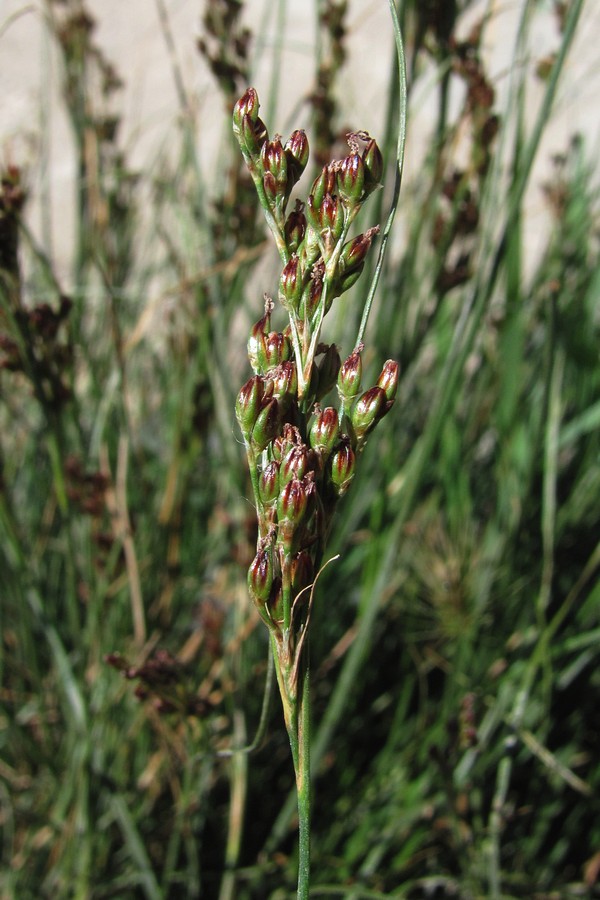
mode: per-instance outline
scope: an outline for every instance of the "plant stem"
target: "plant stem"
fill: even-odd
[[[308,642],[306,641],[300,651],[301,658],[297,681],[293,673],[293,660],[281,652],[281,646],[272,632],[271,639],[275,668],[283,706],[284,716],[290,744],[295,774],[299,827],[299,854],[297,900],[308,900],[310,884],[310,835],[311,813],[310,756],[310,675]]]
[[[298,702],[298,760],[296,774],[299,826],[299,841],[298,900],[308,900],[310,883],[310,834],[311,812],[310,755],[310,683],[309,650],[306,644],[302,650],[303,658],[301,669]]]

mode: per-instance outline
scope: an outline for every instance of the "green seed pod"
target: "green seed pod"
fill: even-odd
[[[356,465],[356,457],[348,439],[346,437],[334,452],[331,457],[329,470],[330,474],[330,481],[335,494],[339,497],[345,493],[354,477]]]
[[[296,254],[292,254],[289,260],[284,267],[279,282],[279,298],[284,308],[296,312],[302,295],[303,287],[303,282],[302,271],[299,259]]]
[[[259,496],[264,506],[270,506],[276,502],[279,492],[279,463],[273,460],[263,469],[259,477]]]
[[[270,172],[265,172],[263,176],[263,183],[264,191],[268,201],[270,202],[271,206],[274,206],[281,195],[277,183],[275,176]]]
[[[261,163],[265,174],[270,172],[274,178],[278,195],[284,194],[286,189],[288,177],[287,166],[287,158],[280,140],[277,138],[272,141],[267,140],[262,146],[261,151]]]
[[[327,407],[318,414],[314,419],[310,428],[309,437],[311,447],[318,452],[321,459],[327,458],[331,452],[338,438],[339,432],[339,418],[337,410],[332,407]]]
[[[297,398],[298,384],[296,364],[293,361],[289,360],[282,363],[275,369],[270,372],[270,377],[273,383],[273,394],[279,400],[280,404],[284,410],[288,408],[290,402]]]
[[[343,233],[345,217],[343,204],[339,201],[337,196],[327,193],[324,198],[320,208],[321,234],[323,238],[326,250],[328,254],[332,252],[335,245]]]
[[[233,124],[234,130],[237,134],[241,129],[241,124],[244,117],[248,116],[253,123],[257,121],[259,109],[259,101],[257,91],[253,88],[248,88],[241,98],[237,102],[234,107],[233,114]]]
[[[264,397],[265,391],[263,379],[258,375],[254,375],[247,381],[241,389],[236,400],[236,416],[245,439],[248,439],[256,422],[261,409],[261,405]]]
[[[317,203],[314,197],[311,194],[307,199],[306,208],[306,216],[308,228],[313,230],[318,235],[322,228],[321,223],[320,204]]]
[[[340,168],[337,174],[337,187],[339,195],[344,203],[350,207],[358,205],[363,198],[363,189],[365,173],[363,160],[359,153],[352,153],[343,160]]]
[[[399,366],[397,362],[393,360],[387,360],[384,365],[377,381],[377,385],[384,390],[389,406],[394,401],[397,391],[399,376]]]
[[[384,415],[387,410],[387,403],[385,391],[380,386],[374,386],[365,392],[359,399],[351,414],[351,420],[355,435],[359,439],[365,436],[375,425],[380,418]]]
[[[286,453],[281,461],[280,474],[280,483],[282,486],[293,479],[301,480],[307,470],[308,464],[308,451],[305,445],[302,444],[291,447]]]
[[[260,374],[264,374],[264,349],[266,334],[270,327],[270,313],[268,309],[264,316],[252,326],[247,344],[248,356],[252,367],[255,373]]]
[[[339,372],[337,384],[339,396],[343,403],[350,404],[360,392],[362,377],[362,363],[359,351],[354,351],[342,364]]]
[[[279,404],[277,398],[273,397],[263,407],[258,415],[252,431],[251,440],[256,450],[261,451],[266,448],[276,435],[279,428]]]
[[[339,271],[342,275],[356,270],[362,267],[372,243],[374,237],[378,232],[379,228],[373,228],[364,233],[359,235],[350,241],[344,244],[340,255],[339,266]]]
[[[335,189],[335,174],[330,170],[328,166],[324,166],[320,174],[313,183],[310,193],[309,200],[312,198],[312,205],[317,210],[321,205],[324,197],[326,193],[334,193]]]
[[[356,269],[337,277],[332,284],[331,294],[329,295],[330,303],[336,298],[340,296],[347,291],[357,282],[361,275],[364,268],[364,264],[362,264]]]
[[[299,525],[306,511],[307,503],[307,496],[305,487],[301,480],[293,478],[282,487],[279,495],[277,505],[278,520],[280,524],[284,521],[288,521],[295,526]]]
[[[240,130],[238,139],[241,149],[245,156],[253,160],[258,160],[262,145],[267,139],[268,133],[264,124],[260,118],[253,121],[249,115],[244,115],[241,121]]]
[[[283,333],[273,332],[269,332],[264,338],[258,350],[258,361],[261,368],[265,373],[278,366],[289,359],[291,355],[291,345],[289,340]]]
[[[306,208],[307,214],[307,225],[305,235],[303,240],[297,251],[301,267],[304,272],[309,271],[321,254],[319,232],[308,223],[308,203]]]
[[[364,180],[364,187],[365,195],[370,193],[376,188],[381,186],[381,180],[383,173],[383,158],[380,150],[375,140],[370,139],[362,155],[365,173]]]

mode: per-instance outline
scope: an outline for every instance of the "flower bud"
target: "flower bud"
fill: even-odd
[[[279,493],[279,463],[273,460],[263,469],[259,477],[259,495],[262,502],[265,506],[271,506],[276,500]]]
[[[330,467],[330,478],[334,491],[337,496],[342,496],[347,490],[355,474],[356,458],[349,441],[346,438],[334,452],[331,458]]]
[[[359,439],[363,437],[374,427],[377,422],[387,411],[387,404],[385,391],[380,386],[374,386],[364,393],[357,402],[355,407],[352,412],[351,417],[352,424],[356,437]]]
[[[377,381],[377,385],[384,390],[389,405],[395,398],[397,390],[399,378],[399,366],[397,362],[393,360],[387,360],[384,365]]]
[[[294,478],[300,480],[302,479],[307,469],[308,463],[308,452],[305,445],[301,444],[292,446],[285,454],[281,462],[280,473],[280,481],[282,486]]]
[[[261,404],[265,393],[263,379],[258,375],[254,375],[247,381],[241,389],[236,400],[236,416],[245,439],[248,438],[255,424],[261,408]]]
[[[358,394],[360,390],[362,377],[362,363],[359,351],[354,351],[344,362],[341,366],[338,377],[337,383],[338,391],[340,398],[345,404],[349,404]]]
[[[279,404],[277,399],[272,397],[263,407],[257,416],[251,436],[252,442],[258,451],[264,450],[276,435],[279,427]]]
[[[339,431],[339,419],[337,410],[333,407],[327,407],[315,417],[310,429],[309,435],[310,445],[323,459],[329,456],[338,437]]]
[[[380,150],[375,140],[370,139],[363,153],[362,157],[365,172],[364,179],[364,188],[365,194],[371,193],[376,188],[380,186],[383,173],[383,158]]]
[[[273,556],[272,549],[261,548],[258,551],[248,570],[248,587],[251,598],[258,608],[262,608],[268,602],[273,582]]]
[[[357,205],[363,199],[363,189],[365,173],[365,169],[363,160],[358,152],[351,154],[344,159],[337,175],[338,192],[343,201],[348,205]]]

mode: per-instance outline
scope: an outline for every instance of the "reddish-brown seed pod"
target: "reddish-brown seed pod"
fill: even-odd
[[[271,548],[265,549],[261,548],[258,551],[248,570],[248,586],[251,597],[255,604],[259,607],[264,606],[268,601],[273,583],[273,556]]]

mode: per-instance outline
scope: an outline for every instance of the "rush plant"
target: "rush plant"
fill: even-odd
[[[270,136],[260,116],[257,90],[249,88],[234,107],[233,128],[282,262],[277,299],[289,318],[282,331],[271,330],[275,302],[265,294],[263,315],[249,331],[248,354],[253,373],[238,393],[235,412],[244,440],[258,522],[257,550],[248,572],[249,594],[268,630],[295,771],[299,818],[299,861],[298,898],[308,898],[310,859],[310,685],[309,640],[311,611],[317,578],[324,564],[327,541],[336,507],[355,477],[358,459],[373,430],[394,404],[400,368],[394,360],[386,360],[374,385],[363,385],[362,339],[343,361],[337,346],[322,339],[324,318],[335,302],[359,280],[379,226],[351,238],[349,232],[362,206],[381,183],[384,159],[375,140],[363,130],[347,134],[348,150],[346,157],[328,162],[314,180],[305,202],[298,199],[288,213],[290,197],[309,160],[309,143],[304,131],[296,129],[285,143],[279,135]]]

